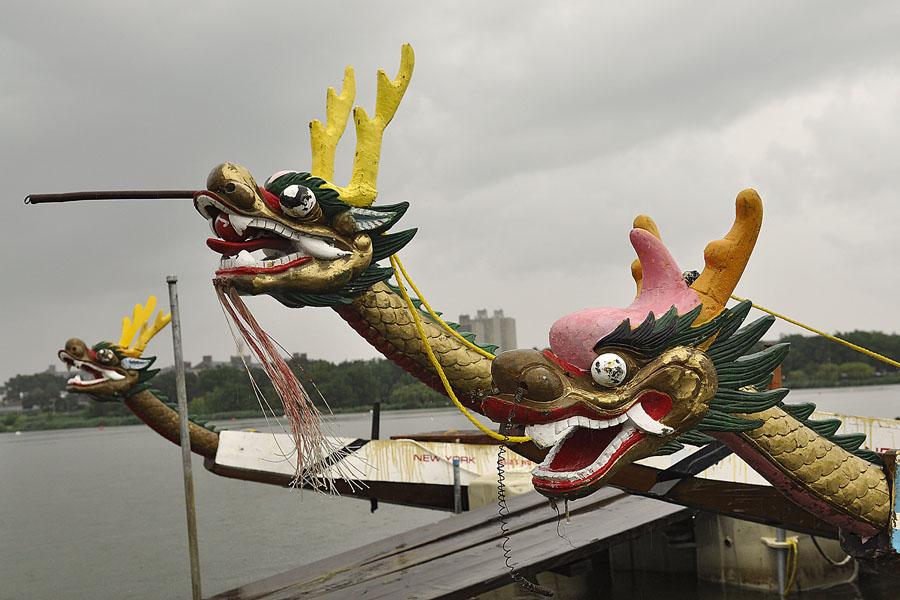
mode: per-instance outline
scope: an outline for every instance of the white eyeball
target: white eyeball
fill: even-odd
[[[282,210],[288,215],[296,217],[304,217],[310,214],[315,207],[317,203],[314,193],[306,187],[298,184],[293,184],[286,187],[282,192],[279,198]]]
[[[611,388],[619,386],[625,379],[627,375],[627,365],[624,359],[615,353],[605,353],[598,356],[593,362],[591,368],[591,375],[594,381],[599,385],[603,387]]]

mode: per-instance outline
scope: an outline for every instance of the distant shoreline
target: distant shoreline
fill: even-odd
[[[20,413],[10,413],[0,416],[0,434],[30,431],[47,431],[69,429],[100,428],[139,425],[144,423],[134,415],[122,415],[91,417],[79,413],[50,413],[45,412],[36,414]],[[261,419],[265,417],[258,411],[234,411],[205,415],[191,415],[191,419],[202,424],[214,421],[222,421],[246,419]],[[382,405],[381,410],[385,412],[416,410],[445,410],[453,407],[448,400],[447,404],[414,408]],[[331,412],[336,415],[371,412],[372,406],[359,406],[357,407],[337,407]],[[15,421],[9,418],[15,416]]]
[[[143,423],[135,415],[89,417],[79,413],[39,413],[35,414],[17,413],[8,413],[0,417],[0,433],[9,433],[31,431],[42,431],[66,429],[100,428],[138,425]],[[193,420],[202,423],[243,419],[263,419],[263,415],[258,411],[249,411],[245,410],[193,416]],[[809,390],[813,389],[832,390],[843,388],[853,388],[881,386],[885,387],[900,386],[899,382],[876,382],[856,382],[852,385],[837,385],[799,386],[790,389],[801,390]],[[414,408],[382,405],[382,411],[387,412],[410,410],[444,410],[453,408],[449,402],[445,405],[438,405]],[[368,413],[372,406],[357,406],[355,407],[338,407],[332,411],[334,415]]]

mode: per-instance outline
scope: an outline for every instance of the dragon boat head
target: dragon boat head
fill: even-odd
[[[638,256],[632,268],[639,294],[628,308],[603,307],[582,310],[558,319],[550,330],[550,350],[514,350],[502,353],[491,366],[496,393],[482,402],[484,413],[496,422],[522,425],[535,444],[550,449],[543,462],[532,472],[536,489],[548,497],[575,498],[587,495],[606,483],[622,466],[650,456],[678,451],[685,444],[702,445],[715,441],[708,433],[756,428],[762,422],[738,416],[772,407],[784,397],[786,390],[767,390],[773,369],[782,361],[788,347],[782,344],[747,356],[774,320],[767,316],[739,330],[752,305],[745,301],[730,309],[724,308],[746,265],[758,234],[762,215],[762,202],[752,189],[738,195],[735,225],[725,237],[706,246],[704,273],[683,273],[660,239],[657,227],[649,217],[639,216],[629,236]]]
[[[117,401],[131,396],[147,388],[150,380],[159,370],[150,368],[156,357],[142,357],[143,350],[150,339],[170,322],[170,316],[160,311],[154,321],[150,322],[156,303],[156,297],[150,296],[145,306],[136,304],[132,317],[124,317],[121,339],[118,344],[105,341],[89,346],[78,338],[69,339],[58,353],[59,358],[69,369],[76,368],[79,372],[67,381],[67,392],[88,394],[99,401]]]
[[[392,234],[385,233],[404,215],[409,203],[373,207],[383,132],[397,109],[410,80],[414,61],[412,47],[403,45],[398,76],[393,80],[379,70],[375,115],[371,119],[360,106],[353,111],[357,137],[353,174],[346,188],[333,184],[335,149],[345,129],[355,97],[355,77],[352,67],[347,67],[340,95],[330,87],[327,96],[327,124],[311,121],[312,167],[309,172],[279,170],[260,186],[246,168],[230,162],[215,166],[207,178],[207,189],[194,194],[195,209],[209,222],[215,237],[207,239],[208,247],[221,255],[215,284],[232,288],[245,295],[269,294],[287,306],[331,306],[347,302],[377,282],[390,278],[393,269],[376,264],[402,248],[415,235],[415,229]]]

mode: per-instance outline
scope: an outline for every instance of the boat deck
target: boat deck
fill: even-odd
[[[496,505],[491,505],[431,524],[216,595],[213,599],[226,600],[314,598],[331,599],[356,597],[370,599],[396,600],[401,598],[432,599],[463,599],[507,585],[511,580],[503,559],[501,534]],[[570,504],[570,523],[561,522],[544,497],[534,492],[511,498],[509,502],[510,545],[514,562],[524,574],[542,572],[584,559],[606,548],[685,518],[691,511],[665,502],[630,495],[612,488],[606,488],[588,497]]]

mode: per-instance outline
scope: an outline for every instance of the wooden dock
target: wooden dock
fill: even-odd
[[[496,505],[491,505],[422,527],[219,594],[213,599],[226,600],[317,598],[321,599],[356,598],[392,600],[407,599],[462,599],[505,586],[511,582],[501,549],[502,539]],[[561,567],[587,558],[608,547],[640,536],[652,529],[663,527],[689,516],[690,510],[661,501],[629,495],[615,489],[606,488],[588,497],[570,504],[570,523],[561,522],[545,498],[534,492],[509,499],[510,544],[514,563],[526,575]]]

